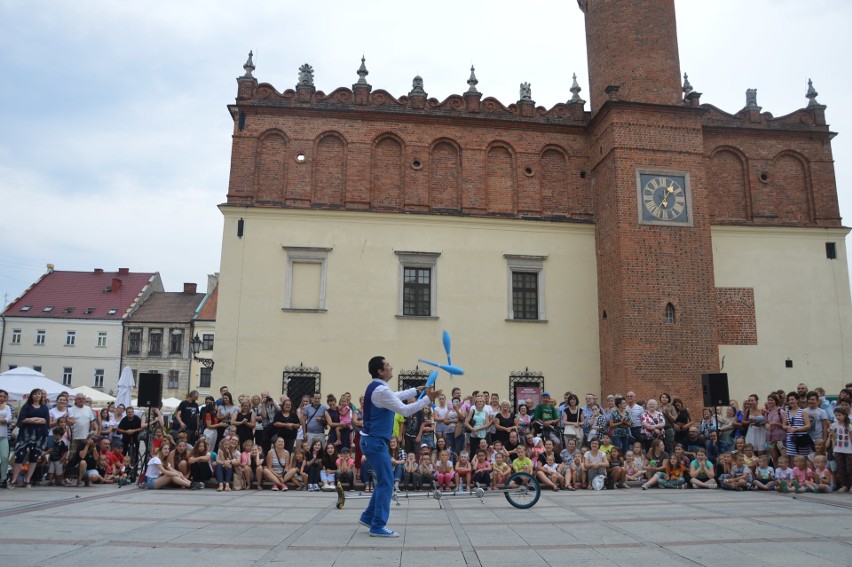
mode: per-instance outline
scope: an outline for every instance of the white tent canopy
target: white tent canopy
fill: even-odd
[[[182,400],[173,397],[162,399],[162,406],[164,410],[175,410],[181,402]]]
[[[87,398],[91,398],[94,405],[103,406],[105,407],[107,403],[115,401],[115,397],[96,389],[86,386],[82,386],[75,388],[77,394],[84,394]]]
[[[19,367],[0,374],[0,388],[8,392],[10,401],[20,401],[27,397],[33,389],[39,388],[46,391],[49,400],[54,402],[59,393],[64,391],[72,395],[76,395],[76,390],[49,379],[43,374],[27,367]]]

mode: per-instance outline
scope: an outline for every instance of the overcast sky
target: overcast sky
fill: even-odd
[[[134,271],[159,271],[167,291],[179,291],[185,281],[206,285],[206,275],[219,270],[222,219],[217,207],[227,196],[232,123],[225,108],[236,96],[236,81],[249,50],[255,50],[256,77],[282,91],[295,86],[300,64],[312,64],[317,88],[326,92],[354,83],[362,52],[366,57],[370,83],[397,96],[408,94],[413,76],[422,75],[428,95],[439,99],[466,91],[470,65],[474,63],[481,93],[509,104],[519,99],[518,83],[530,82],[535,103],[549,108],[570,98],[571,74],[576,73],[585,99],[589,99],[583,16],[574,0],[402,3],[398,1],[254,2],[244,5],[214,1],[125,2],[82,0],[64,2],[0,0],[0,297],[4,305],[17,297],[53,263],[59,271],[128,268]],[[680,64],[703,101],[733,114],[745,105],[745,89],[756,88],[762,109],[780,117],[806,105],[807,78],[812,78],[832,129],[840,134],[832,143],[843,224],[852,224],[852,109],[849,105],[852,3],[845,0],[677,0]]]

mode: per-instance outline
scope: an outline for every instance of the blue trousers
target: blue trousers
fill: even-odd
[[[374,472],[375,480],[375,488],[367,507],[361,516],[361,521],[371,525],[371,531],[379,530],[385,527],[389,518],[391,497],[393,492],[394,475],[387,440],[375,437],[362,435],[360,441],[361,451],[368,461]]]

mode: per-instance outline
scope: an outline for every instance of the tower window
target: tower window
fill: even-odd
[[[826,258],[832,260],[837,259],[836,243],[832,242],[826,242],[825,244],[826,254]]]
[[[667,324],[674,324],[676,321],[676,315],[674,306],[670,303],[667,303],[665,311],[665,319]]]

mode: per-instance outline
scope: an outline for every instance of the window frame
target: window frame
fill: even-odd
[[[168,371],[167,380],[167,389],[179,389],[180,385],[180,371],[176,369],[172,369]]]
[[[64,346],[68,347],[72,347],[76,346],[76,330],[66,330],[66,337]]]
[[[212,351],[214,347],[215,341],[215,333],[202,333],[202,344],[201,351]]]
[[[312,247],[282,246],[287,255],[287,261],[285,277],[284,304],[282,310],[291,312],[322,313],[327,312],[326,303],[326,293],[328,262],[328,255],[334,249],[322,247]],[[318,308],[304,308],[292,307],[293,267],[295,263],[321,264],[319,303]]]
[[[507,298],[508,308],[506,321],[513,322],[538,323],[546,323],[545,296],[544,264],[548,257],[547,255],[526,255],[504,254],[507,268]],[[530,319],[515,318],[514,310],[514,291],[513,276],[514,272],[535,273],[537,286],[537,319]]]
[[[163,328],[149,328],[148,352],[148,356],[162,356],[163,352]],[[157,351],[151,350],[155,343],[153,338],[156,334],[159,337],[157,343],[158,347],[159,347]]]
[[[12,329],[10,337],[10,344],[15,345],[20,345],[22,338],[22,329],[18,328],[19,329]]]
[[[104,369],[95,369],[93,377],[93,388],[99,389],[103,389],[104,379],[105,372]]]
[[[46,343],[46,329],[37,329],[36,334],[35,345],[40,346],[44,346]]]
[[[438,319],[437,286],[438,275],[437,264],[442,252],[408,251],[394,251],[399,260],[398,284],[398,297],[397,318],[434,320]],[[405,313],[405,269],[430,269],[430,281],[429,285],[430,297],[429,315],[414,315]]]
[[[212,383],[212,368],[203,367],[200,369],[199,380],[199,388],[210,388]]]
[[[108,331],[97,331],[97,337],[96,348],[106,348],[108,345]]]
[[[71,387],[73,380],[73,367],[63,367],[62,382],[63,386],[67,386]]]
[[[141,348],[143,341],[143,329],[139,328],[133,328],[128,330],[128,339],[127,356],[140,356],[142,352]],[[136,350],[133,349],[135,342]],[[136,340],[133,339],[135,335]]]
[[[182,356],[184,343],[184,333],[183,329],[177,328],[170,328],[169,333],[169,356]]]

